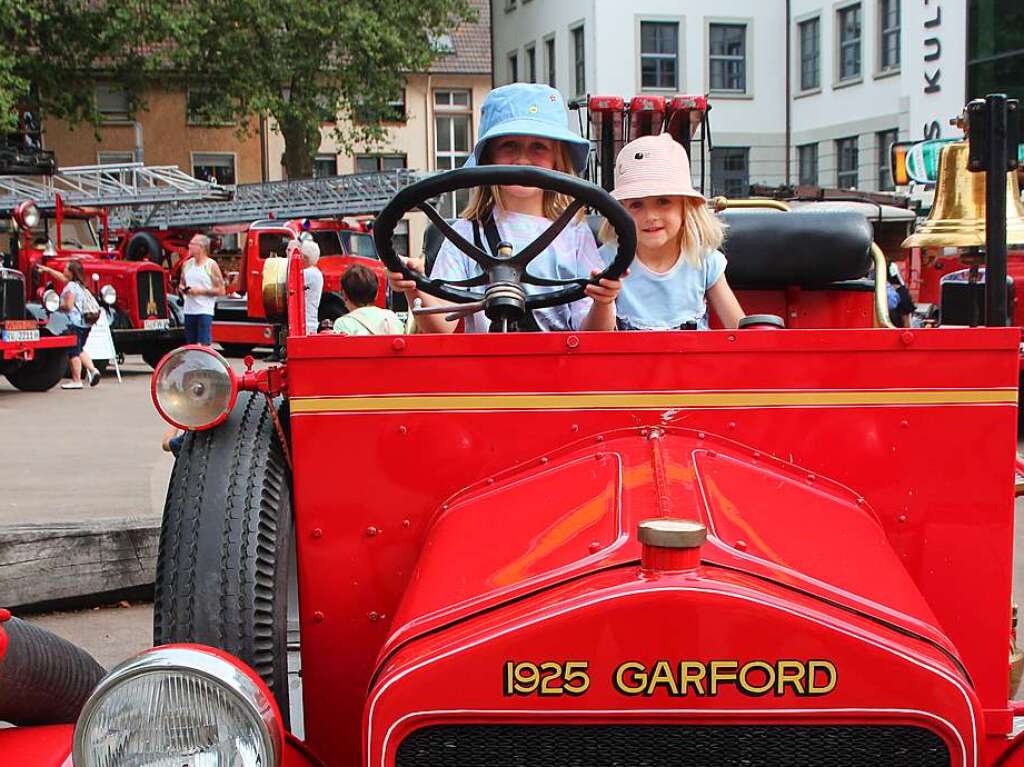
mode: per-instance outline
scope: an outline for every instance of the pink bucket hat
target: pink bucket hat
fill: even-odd
[[[692,187],[688,156],[682,146],[666,133],[641,137],[626,144],[617,156],[614,179],[615,185],[611,195],[618,200],[633,199],[654,196],[684,196],[702,200],[706,199]]]

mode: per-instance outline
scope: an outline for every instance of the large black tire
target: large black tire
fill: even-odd
[[[47,349],[39,352],[32,361],[21,366],[16,370],[5,375],[11,384],[19,390],[33,392],[43,392],[49,390],[61,380],[68,365],[67,349]]]
[[[125,260],[132,261],[148,260],[154,263],[161,264],[164,260],[163,250],[157,237],[148,231],[140,231],[133,234],[128,241],[125,248]]]
[[[171,477],[162,522],[155,583],[154,618],[154,645],[195,641],[223,649],[249,664],[268,684],[287,722],[288,710],[287,657],[287,592],[292,530],[289,473],[264,395],[242,391],[228,420],[213,430],[187,433]]]

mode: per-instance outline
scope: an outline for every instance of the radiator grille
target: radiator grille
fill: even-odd
[[[141,319],[156,318],[166,318],[168,315],[163,273],[155,270],[151,271],[142,270],[137,275],[139,313]]]
[[[24,279],[20,272],[10,270],[0,267],[0,321],[7,320],[22,320],[26,318],[25,309],[25,284]]]
[[[448,725],[427,727],[414,731],[399,745],[395,767],[683,767],[883,767],[949,767],[950,756],[943,740],[927,729],[907,726],[680,726],[649,725],[625,726],[583,725]]]

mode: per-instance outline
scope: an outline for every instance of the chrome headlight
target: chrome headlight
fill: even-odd
[[[100,682],[83,708],[74,732],[73,759],[75,767],[117,767],[121,765],[160,767],[167,765],[208,765],[214,767],[274,767],[280,763],[284,733],[277,710],[263,685],[238,663],[207,650],[172,645],[147,652],[119,665]]]
[[[53,313],[59,310],[60,306],[60,296],[54,289],[49,289],[44,292],[42,299],[43,305],[47,312]]]
[[[106,305],[111,306],[116,302],[117,296],[115,288],[111,285],[104,285],[100,291],[101,299]]]
[[[178,428],[196,430],[211,428],[225,421],[237,398],[238,382],[234,372],[223,357],[208,347],[197,345],[190,345],[176,349],[165,356],[156,367],[152,380],[152,398],[157,409],[163,418]]]
[[[40,218],[40,213],[38,208],[34,202],[26,201],[17,206],[15,210],[15,220],[22,226],[26,228],[34,228],[39,224]]]

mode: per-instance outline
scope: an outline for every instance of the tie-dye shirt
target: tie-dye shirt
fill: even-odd
[[[565,227],[556,239],[529,264],[527,271],[534,276],[551,279],[589,279],[593,270],[603,268],[592,232],[586,222],[574,221]],[[499,238],[513,244],[514,252],[519,252],[544,232],[553,222],[544,217],[497,211],[495,217]],[[591,299],[584,298],[569,304],[535,309],[533,314],[541,330],[560,331],[579,330],[592,305]],[[483,269],[446,239],[440,250],[430,275],[430,279],[465,280],[481,274]],[[487,332],[491,323],[480,310],[465,318],[464,331],[468,333]],[[453,228],[469,242],[473,243],[473,229],[471,221],[460,219],[453,223]],[[528,295],[538,295],[557,289],[543,286],[523,285]],[[481,223],[480,236],[484,250],[489,250]],[[465,288],[470,292],[483,294],[483,287]]]

